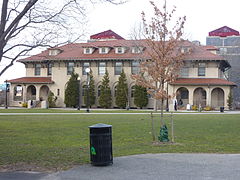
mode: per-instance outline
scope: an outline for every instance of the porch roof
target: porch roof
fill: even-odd
[[[235,83],[224,79],[216,78],[179,78],[170,84],[175,85],[208,85],[206,86],[213,85],[230,86],[236,86],[236,84]]]
[[[52,77],[23,77],[19,78],[6,81],[14,84],[18,83],[19,84],[50,84],[54,83],[51,78]]]

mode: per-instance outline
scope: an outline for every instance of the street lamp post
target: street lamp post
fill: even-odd
[[[169,101],[168,94],[168,82],[167,84],[167,93],[166,106],[166,112],[169,112],[169,104],[168,99]]]
[[[8,87],[7,80],[5,82],[5,109],[8,109],[8,100],[7,102],[8,98],[7,95],[8,91]]]
[[[81,78],[79,77],[77,78],[79,85],[79,95],[78,102],[78,106],[77,110],[80,110],[81,104]]]
[[[86,68],[85,71],[87,74],[87,107],[86,112],[89,113],[89,91],[90,77],[90,73],[89,75],[90,72],[90,68]]]

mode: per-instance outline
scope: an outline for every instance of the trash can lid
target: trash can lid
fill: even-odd
[[[97,123],[99,124],[96,124],[88,127],[91,128],[103,128],[112,127],[112,125],[105,124],[101,123]]]

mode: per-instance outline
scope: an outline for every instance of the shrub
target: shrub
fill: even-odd
[[[128,102],[128,87],[127,82],[126,75],[123,70],[118,80],[118,83],[116,87],[116,98],[115,102],[118,107],[121,108],[125,108]]]
[[[209,106],[205,106],[207,107],[204,107],[204,111],[211,111],[212,109],[213,108]]]
[[[79,98],[79,84],[78,77],[79,75],[73,72],[68,82],[67,81],[67,86],[65,92],[65,97],[64,102],[66,105],[66,107],[76,107],[78,106]]]
[[[109,76],[108,71],[106,71],[101,84],[100,94],[99,99],[99,103],[100,107],[106,108],[110,108],[112,104],[112,99],[111,90],[109,84],[110,80],[109,82]]]
[[[56,102],[57,98],[58,97],[54,96],[54,94],[51,90],[48,96],[48,99],[49,107],[52,108],[56,107]]]
[[[27,108],[28,106],[27,102],[23,102],[22,105],[22,107]]]
[[[192,107],[192,111],[193,110],[197,111],[198,109],[199,108],[195,105],[193,105]]]

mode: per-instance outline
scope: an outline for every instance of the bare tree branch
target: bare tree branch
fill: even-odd
[[[66,43],[75,41],[82,37],[83,33],[79,32],[85,22],[87,13],[85,5],[89,1],[79,0],[59,0],[59,3],[55,3],[51,1],[45,0],[3,0],[1,10],[0,35],[0,64],[4,58],[9,61],[8,65],[0,72],[0,76],[20,57],[27,54],[37,47],[51,47]],[[121,0],[95,0],[90,3],[105,3],[120,4],[125,2]]]

